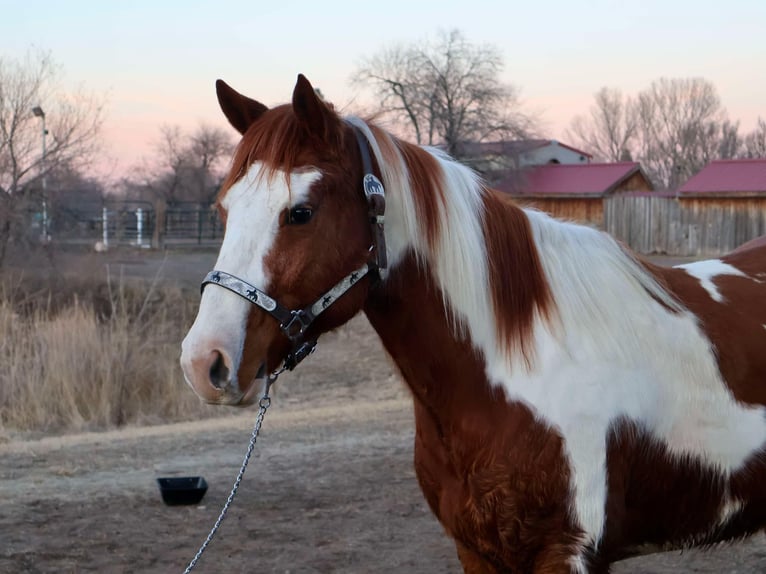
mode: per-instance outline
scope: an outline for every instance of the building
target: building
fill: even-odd
[[[700,245],[699,253],[713,253],[715,245],[721,245],[720,251],[731,249],[766,233],[766,158],[756,159],[722,160],[711,162],[679,188],[675,195],[681,209],[681,222],[689,226],[689,231],[695,243]]]
[[[521,204],[542,210],[558,218],[577,221],[603,227],[604,223],[604,198],[627,192],[644,192],[653,190],[652,184],[637,162],[621,162],[617,163],[587,163],[570,165],[558,164],[548,164],[509,172],[492,187],[510,194]]]
[[[458,151],[462,161],[477,171],[490,181],[496,181],[505,171],[522,169],[527,167],[551,164],[588,164],[592,159],[592,155],[584,151],[551,139],[528,139],[492,142],[472,142],[464,144]]]
[[[697,196],[702,197],[750,197],[762,195],[766,196],[766,158],[758,159],[742,159],[713,161],[706,166],[678,189],[678,197],[685,197]]]

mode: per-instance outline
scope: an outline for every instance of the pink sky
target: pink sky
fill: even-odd
[[[359,60],[395,43],[415,41],[442,29],[459,28],[473,43],[489,43],[500,49],[506,64],[503,80],[519,87],[527,109],[540,115],[548,137],[564,140],[564,130],[575,115],[587,112],[594,93],[603,86],[616,87],[633,94],[660,77],[702,76],[715,84],[732,120],[740,120],[743,131],[753,128],[759,115],[766,118],[766,74],[761,72],[766,58],[766,3],[762,0],[732,0],[725,5],[709,0],[646,0],[639,5],[612,0],[592,0],[586,4],[557,0],[541,3],[498,3],[493,0],[474,0],[468,4],[449,0],[389,1],[385,3],[364,3],[347,1],[260,3],[242,0],[220,0],[214,3],[197,0],[134,0],[128,4],[96,0],[27,0],[4,7],[0,27],[4,57],[22,57],[32,44],[47,51],[62,65],[67,81],[108,96],[109,106],[104,136],[112,161],[102,161],[125,173],[143,157],[150,156],[162,124],[172,124],[190,130],[201,122],[226,126],[215,101],[214,80],[220,77],[241,91],[269,105],[289,100],[297,73],[304,73],[333,102],[341,106],[365,97],[351,89],[348,79]]]

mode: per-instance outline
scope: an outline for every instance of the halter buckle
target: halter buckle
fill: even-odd
[[[317,339],[305,341],[292,350],[286,357],[284,360],[284,369],[292,371],[304,359],[314,352],[317,344]]]
[[[305,310],[301,309],[302,310],[294,310],[290,311],[291,315],[290,319],[285,323],[280,324],[280,328],[290,341],[295,342],[298,338],[302,336],[312,321],[312,318],[307,314]]]

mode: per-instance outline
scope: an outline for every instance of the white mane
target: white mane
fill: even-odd
[[[366,123],[357,117],[347,119],[366,135],[381,171],[386,194],[386,240],[390,265],[394,268],[410,248],[422,263],[427,261],[442,292],[456,328],[462,333],[467,319],[492,326],[494,316],[486,289],[489,282],[486,249],[483,233],[483,196],[485,192],[482,182],[476,173],[434,148],[426,149],[436,159],[441,169],[441,186],[445,201],[439,203],[438,217],[440,234],[433,250],[429,245],[425,228],[418,217],[406,166],[398,147],[392,138],[382,144],[396,151],[397,163],[387,161],[375,136]]]
[[[626,341],[624,337],[644,337],[645,333],[636,331],[636,322],[653,315],[658,304],[676,312],[682,312],[686,309],[646,270],[608,234],[586,226],[557,220],[539,211],[526,209],[526,213],[532,228],[538,252],[555,300],[561,326],[564,330],[587,334],[601,350],[624,344],[632,353],[636,341]]]
[[[418,219],[405,162],[392,138],[385,142],[378,142],[372,130],[360,118],[348,118],[349,122],[364,132],[380,167],[387,195],[386,238],[391,266],[395,267],[409,248],[423,262],[428,262],[459,332],[468,327],[475,345],[486,352],[505,354],[497,340],[489,281],[487,250],[483,232],[486,189],[478,175],[440,150],[425,147],[441,168],[441,183],[444,199],[439,206],[439,237],[432,250],[428,245],[424,223]],[[620,315],[624,298],[643,299],[647,306],[660,302],[669,309],[682,310],[677,301],[610,236],[589,227],[558,221],[536,210],[524,210],[530,222],[538,252],[558,310],[561,326],[565,330],[573,325],[587,323],[602,328],[592,330],[596,338],[607,338],[612,335],[603,329],[615,319],[607,319],[606,314]],[[381,145],[396,150],[398,162],[392,163],[381,149]],[[519,358],[505,357],[507,363]]]

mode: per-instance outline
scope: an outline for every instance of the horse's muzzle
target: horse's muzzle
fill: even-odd
[[[181,357],[181,365],[186,381],[200,398],[209,404],[245,406],[254,402],[258,385],[252,384],[244,391],[239,387],[236,368],[230,356],[225,350],[211,346],[204,350],[197,346],[191,348],[184,344]],[[258,372],[260,377],[266,369],[262,365]]]

